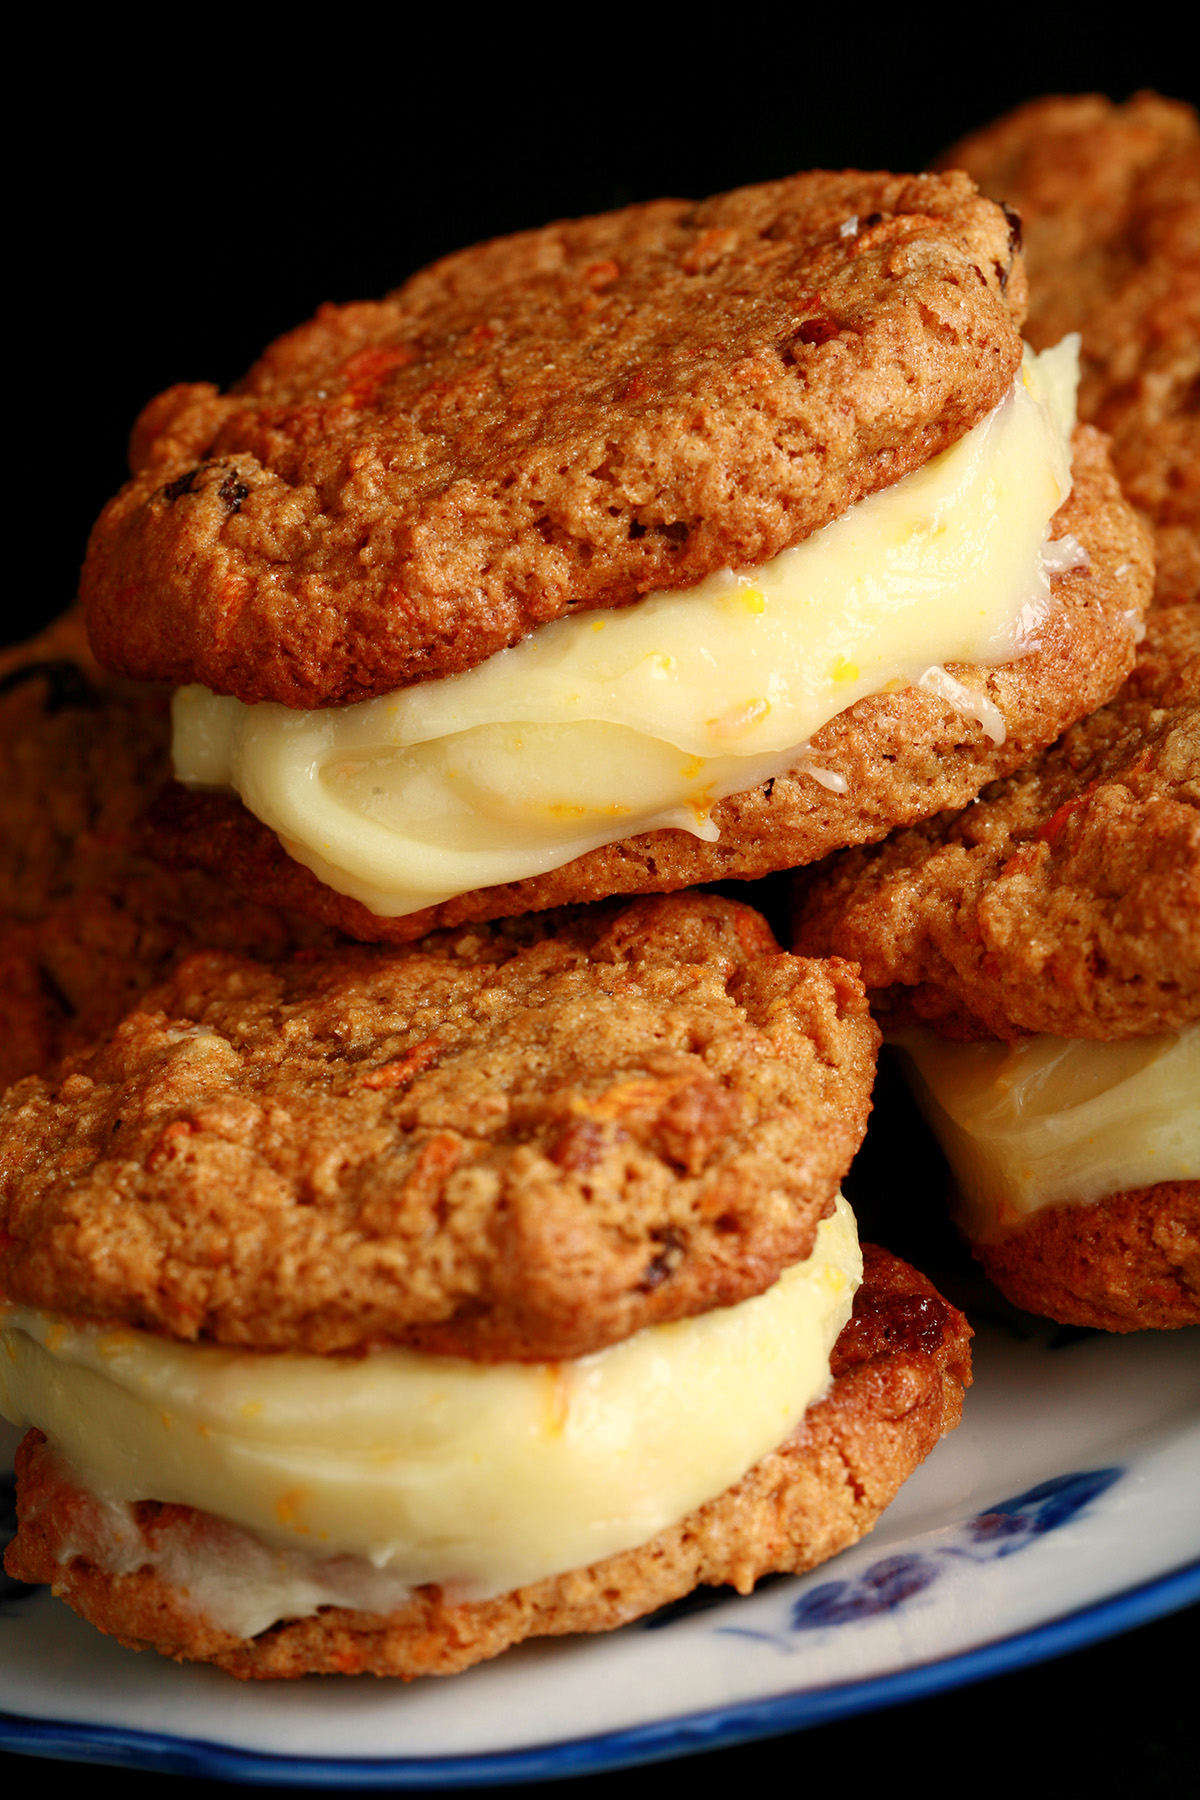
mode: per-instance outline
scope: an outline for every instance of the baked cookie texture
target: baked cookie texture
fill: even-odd
[[[1162,1182],[1150,1187],[1116,1193],[1093,1203],[1047,1207],[998,1237],[971,1246],[992,1282],[1016,1305],[1059,1322],[1115,1332],[1200,1325],[1200,1180]]]
[[[0,984],[5,996],[5,1031],[0,1040],[0,1089],[107,1034],[179,957],[203,944],[264,957],[286,954],[300,945],[336,944],[340,934],[305,917],[236,898],[218,872],[164,867],[147,852],[141,816],[170,773],[168,692],[113,677],[97,665],[89,650],[81,614],[74,610],[25,645],[0,654]]]
[[[179,385],[149,404],[132,434],[132,480],[104,512],[92,535],[81,591],[98,657],[119,672],[308,708],[356,700],[469,667],[569,610],[625,605],[648,591],[684,587],[723,567],[758,565],[955,442],[1002,398],[1019,364],[1025,283],[1009,219],[964,177],[849,173],[802,174],[698,203],[664,200],[494,241],[444,258],[380,302],[324,307],[313,321],[276,342],[227,397],[208,384]]]
[[[1172,1029],[1200,1016],[1200,605],[1152,611],[1133,674],[1116,697],[1017,773],[987,788],[976,802],[895,834],[882,844],[835,856],[797,889],[795,947],[806,955],[839,955],[859,964],[877,1017],[887,1026],[928,1022],[944,1037],[1015,1039],[1033,1032],[1112,1040]]]
[[[864,1282],[831,1358],[833,1385],[784,1443],[751,1468],[737,1484],[639,1548],[489,1600],[455,1604],[437,1588],[418,1589],[407,1606],[385,1616],[329,1607],[308,1618],[286,1621],[247,1641],[212,1626],[149,1564],[130,1575],[111,1575],[77,1548],[95,1532],[94,1504],[54,1458],[39,1431],[29,1432],[18,1453],[18,1532],[4,1565],[19,1580],[54,1583],[55,1592],[91,1623],[133,1648],[154,1647],[170,1657],[209,1661],[244,1679],[285,1678],[313,1672],[402,1676],[454,1673],[530,1637],[611,1630],[705,1584],[729,1584],[745,1594],[766,1573],[806,1571],[868,1532],[899,1486],[961,1416],[963,1388],[970,1383],[969,1326],[921,1275],[889,1254],[866,1244]],[[196,1553],[218,1552],[225,1526],[189,1508],[148,1502],[136,1509],[148,1555],[171,1534]]]
[[[0,1281],[11,1300],[261,1350],[354,1351],[383,1342],[488,1361],[576,1358],[652,1324],[734,1304],[769,1287],[785,1266],[805,1258],[866,1127],[878,1034],[853,971],[784,955],[757,912],[714,896],[692,894],[454,933],[402,950],[305,951],[273,965],[214,951],[189,956],[100,1047],[73,1059],[57,1082],[31,1077],[11,1089],[0,1113],[4,1174],[0,1200]]]
[[[1145,91],[1119,106],[1097,95],[1046,98],[1031,103],[954,146],[939,162],[968,171],[985,193],[1014,207],[1021,215],[1031,298],[1025,334],[1036,349],[1056,342],[1070,329],[1083,333],[1080,414],[1112,434],[1114,463],[1125,491],[1154,525],[1158,559],[1158,603],[1200,597],[1200,421],[1194,400],[1200,372],[1200,125],[1192,108]]]
[[[749,878],[811,863],[843,846],[881,838],[894,827],[968,801],[989,781],[1025,763],[1074,721],[1112,696],[1132,664],[1141,613],[1152,591],[1153,565],[1149,541],[1115,482],[1100,434],[1083,427],[1074,435],[1073,492],[1053,519],[1053,536],[1072,534],[1088,549],[1089,565],[1052,580],[1053,607],[1031,655],[988,670],[950,664],[950,674],[997,705],[1006,723],[1007,739],[996,747],[980,723],[936,696],[914,688],[865,698],[830,721],[811,741],[812,760],[846,778],[846,793],[836,795],[800,771],[716,803],[711,812],[721,838],[710,844],[677,829],[659,830],[604,846],[541,876],[471,892],[402,918],[384,918],[327,886],[283,850],[274,834],[232,796],[172,788],[155,811],[151,827],[155,854],[179,866],[205,866],[260,902],[300,911],[365,941],[405,942],[430,930],[621,894],[670,890],[727,878]]]
[[[897,834],[882,845],[834,857],[797,890],[796,947],[808,954],[838,953],[860,965],[875,1014],[887,1028],[924,1022],[945,1038],[1018,1038],[1035,1032],[1112,1041],[1178,1028],[1200,1017],[1200,605],[1185,604],[1152,610],[1134,671],[1114,701],[1068,731],[1060,743],[968,806]],[[997,1287],[1016,1305],[1069,1324],[1119,1331],[1200,1323],[1200,1182],[1177,1180],[1084,1203],[1053,1205],[971,1248]]]

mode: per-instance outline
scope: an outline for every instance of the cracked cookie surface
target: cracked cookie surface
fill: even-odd
[[[944,1036],[1017,1038],[1030,1032],[1112,1040],[1172,1029],[1200,1016],[1200,605],[1154,610],[1133,674],[1112,702],[1069,730],[1058,744],[961,811],[943,813],[874,847],[848,851],[799,884],[795,946],[807,955],[842,955],[860,964],[876,1015],[887,1025],[928,1022]]]
[[[488,1360],[573,1358],[625,1338],[641,1326],[733,1304],[769,1287],[784,1267],[806,1257],[865,1129],[878,1035],[852,971],[783,954],[759,914],[709,895],[686,895],[454,933],[402,950],[313,951],[270,965],[215,952],[194,954],[99,1048],[74,1060],[56,1084],[28,1078],[4,1102],[3,1279],[8,1297],[61,1311],[256,1348],[346,1352],[383,1342]]]
[[[81,590],[98,656],[121,672],[306,708],[352,701],[467,668],[570,610],[623,605],[650,591],[690,586],[720,568],[756,566],[951,445],[1003,398],[1019,364],[1024,278],[1005,215],[963,177],[848,173],[803,174],[699,202],[664,200],[496,240],[442,259],[382,301],[330,307],[273,345],[227,397],[208,384],[180,385],[150,403],[133,434],[133,479],[105,510],[93,533]]]

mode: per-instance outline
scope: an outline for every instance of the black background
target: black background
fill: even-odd
[[[10,157],[7,197],[13,248],[7,354],[12,404],[4,525],[3,635],[21,639],[71,601],[91,519],[122,478],[124,446],[135,413],[159,388],[180,379],[233,380],[273,336],[310,314],[320,301],[378,295],[434,256],[483,237],[665,193],[698,195],[812,166],[919,168],[956,137],[1039,92],[1099,90],[1119,99],[1145,85],[1195,101],[1195,63],[1174,41],[1140,41],[1134,16],[1106,41],[1062,13],[1004,18],[990,10],[910,14],[745,7],[734,2],[723,13],[523,10],[481,25],[446,7],[441,17],[333,11],[302,27],[281,13],[267,30],[230,9],[106,17],[92,27],[37,26],[11,80],[29,121]],[[1176,1796],[1197,1791],[1195,1726],[1198,1608],[1054,1663],[883,1713],[675,1764],[573,1782],[571,1792],[647,1794],[709,1774],[747,1789],[783,1781],[808,1795],[883,1794],[902,1786],[975,1794]],[[138,1794],[163,1777],[122,1772],[116,1779]],[[23,1781],[37,1765],[4,1756],[3,1771]],[[213,1784],[176,1778],[181,1795]]]

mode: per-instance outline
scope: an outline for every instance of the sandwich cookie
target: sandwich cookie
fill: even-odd
[[[461,1598],[450,1581],[423,1584],[381,1600],[387,1574],[360,1558],[323,1559],[269,1545],[208,1512],[176,1502],[112,1502],[90,1491],[39,1430],[30,1430],[17,1453],[19,1531],[6,1556],[6,1569],[20,1580],[49,1583],[81,1616],[133,1648],[153,1647],[178,1659],[208,1660],[243,1678],[295,1677],[312,1672],[412,1676],[454,1673],[529,1637],[611,1630],[706,1585],[727,1585],[746,1594],[765,1573],[800,1573],[846,1548],[868,1531],[904,1481],[961,1417],[963,1390],[970,1382],[969,1326],[916,1270],[875,1246],[863,1245],[863,1280],[829,1358],[829,1383],[793,1429],[728,1488],[634,1547],[487,1598]],[[276,1618],[281,1565],[298,1598],[292,1616]]]
[[[1114,465],[1126,493],[1153,525],[1158,567],[1156,595],[1159,605],[1200,597],[1200,427],[1193,398],[1200,371],[1200,125],[1192,108],[1145,91],[1118,106],[1097,95],[1055,96],[1032,102],[954,146],[942,159],[946,166],[968,170],[983,191],[1020,212],[1031,294],[1026,334],[1036,348],[1054,344],[1067,332],[1080,331],[1083,343],[1079,414],[1111,434]]]
[[[906,1054],[917,1094],[954,1168],[960,1191],[959,1222],[988,1273],[1015,1303],[1070,1323],[1120,1330],[1200,1323],[1200,608],[1184,605],[1153,611],[1134,673],[1114,702],[1068,732],[1059,744],[966,808],[834,859],[798,890],[796,944],[808,954],[838,953],[859,963],[877,1017]]]
[[[30,1077],[5,1102],[3,1393],[7,1416],[28,1425],[11,1568],[55,1587],[106,1631],[249,1675],[449,1672],[533,1634],[607,1628],[709,1580],[748,1587],[766,1570],[806,1567],[856,1538],[957,1414],[969,1370],[964,1322],[913,1272],[880,1253],[865,1284],[853,1220],[836,1187],[865,1128],[877,1036],[860,986],[844,967],[785,956],[751,910],[710,896],[683,896],[446,936],[405,950],[308,953],[271,968],[232,956],[197,955],[54,1087]]]
[[[81,614],[74,610],[30,642],[0,655],[0,977],[6,1000],[5,1031],[0,1042],[0,1089],[109,1033],[180,957],[202,944],[268,958],[304,945],[333,945],[340,936],[312,919],[240,899],[216,873],[164,866],[146,851],[143,815],[169,775],[169,690],[115,677],[97,665],[89,650]]]
[[[693,205],[668,201],[507,239],[444,260],[378,305],[329,309],[272,348],[229,397],[193,386],[154,401],[134,438],[135,477],[95,528],[83,588],[94,644],[114,668],[183,683],[175,708],[176,793],[159,818],[161,854],[230,870],[253,895],[304,908],[363,939],[403,941],[462,921],[793,866],[970,796],[1110,695],[1127,671],[1149,563],[1095,440],[1072,440],[1071,347],[1021,364],[1023,277],[1010,221],[960,177],[849,175],[806,175]]]

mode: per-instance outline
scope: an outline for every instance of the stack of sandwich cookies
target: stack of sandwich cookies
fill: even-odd
[[[151,848],[217,892],[231,879],[265,912],[268,940],[198,930],[127,974],[141,1007],[118,1023],[107,997],[59,1073],[14,1089],[4,1117],[10,1177],[2,1209],[6,1410],[26,1425],[13,1572],[47,1581],[105,1631],[247,1675],[451,1672],[526,1636],[609,1628],[706,1583],[811,1567],[860,1535],[958,1414],[969,1369],[965,1324],[912,1269],[857,1242],[837,1185],[865,1129],[877,1033],[852,969],[784,955],[755,913],[714,897],[614,900],[799,865],[969,800],[1112,696],[1129,669],[1152,576],[1148,545],[1092,430],[1074,428],[1075,345],[1024,352],[1017,222],[959,176],[848,175],[806,175],[693,206],[669,201],[503,240],[444,260],[380,304],[329,309],[272,348],[230,396],[193,384],[153,401],[134,434],[132,479],[94,531],[82,592],[96,654],[123,678],[173,684],[174,787],[154,810]]]
[[[182,683],[175,719],[176,789],[158,815],[158,853],[230,873],[254,897],[306,911],[363,939],[402,941],[463,921],[796,866],[974,796],[1110,696],[1128,669],[1150,571],[1147,548],[1093,434],[1072,434],[1071,348],[1021,363],[1024,280],[1013,222],[960,176],[847,175],[806,175],[693,205],[669,201],[503,240],[444,260],[381,303],[330,309],[271,348],[232,394],[185,386],[153,401],[134,437],[134,477],[96,525],[82,587],[97,654],[130,675]]]
[[[808,954],[840,953],[860,965],[877,1017],[907,1052],[919,1098],[951,1161],[961,1192],[959,1221],[990,1277],[1018,1304],[1069,1323],[1119,1330],[1200,1323],[1200,608],[1184,605],[1153,611],[1134,673],[1113,702],[1067,733],[1058,745],[969,807],[836,858],[800,890],[795,945]]]
[[[7,1566],[22,1579],[49,1580],[81,1613],[120,1638],[259,1677],[328,1671],[452,1672],[529,1635],[609,1628],[709,1581],[749,1588],[763,1572],[806,1568],[857,1538],[958,1414],[969,1371],[965,1324],[915,1272],[880,1251],[862,1256],[837,1184],[865,1129],[877,1034],[851,970],[783,955],[756,913],[715,897],[682,896],[447,934],[401,949],[303,953],[272,966],[218,952],[195,955],[108,1039],[51,1084],[31,1076],[4,1103],[4,1411],[32,1428],[20,1455],[19,1530]]]

